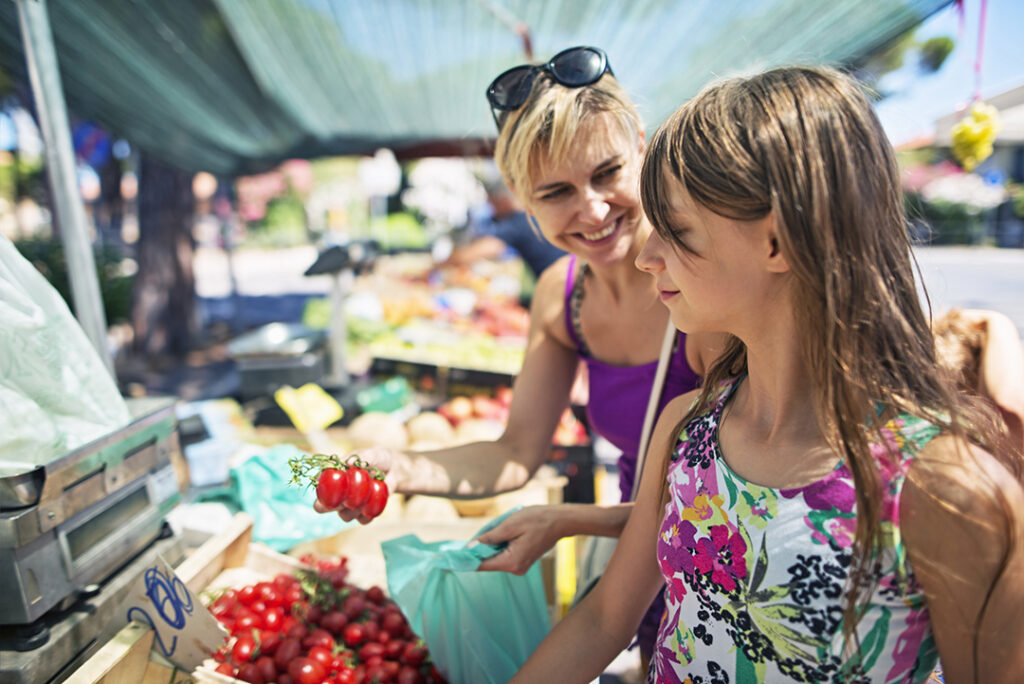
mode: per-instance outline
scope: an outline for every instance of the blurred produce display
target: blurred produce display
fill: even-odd
[[[369,357],[399,360],[445,367],[473,369],[513,375],[521,368],[529,325],[529,312],[519,301],[522,264],[519,260],[500,262],[481,262],[472,267],[458,266],[436,269],[430,255],[406,253],[380,258],[372,271],[357,278],[345,304],[347,356],[353,359]],[[316,329],[329,329],[332,312],[328,299],[313,299],[305,308],[303,324]]]

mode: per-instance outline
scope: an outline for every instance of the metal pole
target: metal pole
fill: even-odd
[[[89,238],[84,206],[79,192],[73,149],[58,65],[45,0],[15,0],[30,80],[45,146],[47,171],[52,193],[53,209],[59,218],[75,313],[81,326],[109,371],[114,375],[112,359],[107,341],[105,314],[103,310],[95,261]]]

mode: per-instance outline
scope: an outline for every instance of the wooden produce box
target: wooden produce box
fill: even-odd
[[[297,559],[275,552],[267,546],[251,542],[253,519],[245,513],[238,513],[226,530],[207,540],[173,570],[195,596],[203,591],[249,584],[273,577],[280,572],[292,572],[303,565]],[[202,668],[189,673],[176,667],[151,650],[155,633],[151,628],[132,622],[123,628],[64,681],[76,684],[192,684],[203,681],[233,682],[238,681]]]

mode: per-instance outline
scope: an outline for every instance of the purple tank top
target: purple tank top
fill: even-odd
[[[587,416],[592,429],[623,452],[618,461],[620,478],[619,483],[622,502],[630,500],[644,416],[657,367],[657,360],[637,366],[618,366],[602,362],[579,350],[579,356],[587,365],[589,381],[589,396]],[[658,407],[658,414],[671,399],[699,386],[701,379],[689,366],[685,352],[685,334],[680,333],[673,351]],[[570,255],[565,291],[565,321],[569,335],[578,350],[585,349],[572,322],[571,298],[575,280],[576,256]]]

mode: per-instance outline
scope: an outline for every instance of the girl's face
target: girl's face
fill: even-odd
[[[738,221],[721,216],[697,204],[681,183],[672,181],[666,189],[673,240],[667,240],[653,230],[636,260],[637,267],[653,276],[661,301],[669,310],[674,326],[685,332],[730,332],[743,338],[744,331],[758,325],[757,321],[775,309],[773,294],[777,295],[780,281],[777,277],[780,265],[772,261],[773,251],[778,251],[772,240],[773,223],[770,216],[756,221]]]
[[[590,118],[579,130],[571,147],[572,153],[568,158],[556,163],[541,154],[531,187],[523,190],[522,197],[528,210],[535,218],[544,237],[553,244],[577,255],[594,265],[611,265],[627,257],[634,243],[643,214],[640,208],[638,174],[643,148],[643,138],[639,135],[629,135],[618,125],[612,114],[601,114]]]

